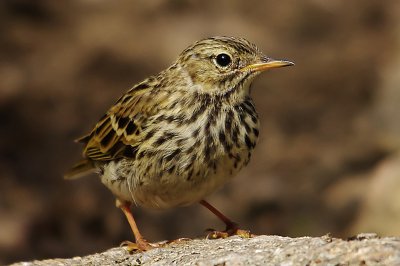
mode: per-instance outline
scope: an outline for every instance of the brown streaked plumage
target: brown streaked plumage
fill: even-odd
[[[129,244],[132,248],[146,250],[154,246],[143,239],[138,230],[129,208],[131,202],[143,207],[162,209],[187,205],[198,202],[208,208],[226,223],[228,233],[238,233],[237,226],[202,199],[220,187],[249,162],[259,134],[259,119],[250,95],[250,83],[262,71],[272,68],[294,65],[290,62],[270,59],[261,53],[255,45],[242,38],[224,37],[214,37],[199,41],[188,47],[169,68],[135,85],[116,102],[100,120],[89,134],[78,140],[84,144],[83,155],[84,159],[71,169],[66,178],[80,177],[90,171],[96,171],[101,175],[101,180],[113,193],[117,199],[117,204],[125,213],[131,226],[137,242]]]

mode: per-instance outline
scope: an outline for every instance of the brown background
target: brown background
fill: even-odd
[[[167,67],[186,46],[201,38],[216,35],[230,35],[244,37],[255,43],[269,56],[293,60],[297,66],[268,72],[255,81],[253,93],[262,122],[260,140],[251,163],[233,182],[207,199],[245,227],[259,234],[275,234],[291,236],[332,234],[338,237],[348,237],[358,232],[374,231],[383,235],[400,234],[400,138],[399,110],[400,96],[400,4],[396,1],[365,0],[345,1],[334,0],[280,1],[188,1],[76,0],[66,1],[38,0],[2,0],[0,6],[0,264],[21,260],[82,255],[110,248],[131,237],[131,232],[122,214],[114,205],[114,197],[95,177],[69,182],[63,180],[62,175],[79,157],[81,147],[71,141],[89,130],[97,120],[121,94],[137,82]],[[147,239],[156,240],[201,236],[206,228],[222,229],[221,222],[199,205],[162,212],[134,209],[140,227]]]

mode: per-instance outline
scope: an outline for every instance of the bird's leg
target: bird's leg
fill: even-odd
[[[139,231],[131,211],[130,208],[131,203],[120,201],[122,200],[117,199],[116,202],[116,206],[122,210],[126,217],[130,225],[130,226],[135,238],[135,243],[129,241],[125,241],[120,245],[126,246],[128,250],[129,251],[133,251],[137,250],[142,251],[146,251],[158,246],[157,244],[150,243],[145,239],[143,237]]]
[[[227,217],[218,210],[213,206],[211,204],[204,200],[201,200],[200,203],[202,205],[212,212],[214,214],[222,221],[225,223],[226,227],[226,231],[232,230],[236,230],[238,228],[238,224],[234,222]]]
[[[218,217],[219,219],[225,223],[226,227],[225,231],[219,231],[211,230],[211,233],[206,237],[213,238],[225,238],[234,235],[238,235],[247,238],[255,236],[248,231],[246,230],[239,229],[239,225],[231,220],[227,217],[205,200],[201,200],[199,203],[205,207]]]

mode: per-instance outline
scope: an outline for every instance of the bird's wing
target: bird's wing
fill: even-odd
[[[120,98],[99,121],[90,133],[77,140],[77,141],[85,144],[83,151],[83,155],[85,159],[75,165],[65,176],[67,178],[73,178],[81,176],[94,168],[94,162],[107,161],[124,157],[134,157],[137,150],[137,146],[140,144],[141,134],[143,127],[151,116],[158,113],[158,111],[161,107],[158,103],[162,102],[162,98],[167,96],[160,93],[155,93],[154,79],[149,79],[135,86]]]
[[[148,82],[144,82],[134,87],[120,98],[99,121],[90,134],[78,140],[86,144],[83,153],[84,156],[95,161],[103,161],[112,160],[121,157],[131,157],[130,151],[132,147],[137,146],[140,139],[144,124],[146,124],[147,119],[157,113],[160,107],[157,104],[159,98],[154,95],[154,88],[153,84],[148,84]]]

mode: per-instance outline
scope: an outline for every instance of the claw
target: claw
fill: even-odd
[[[243,238],[251,238],[256,236],[257,235],[253,234],[248,230],[237,229],[235,233],[235,235],[237,235]]]
[[[250,238],[256,236],[253,234],[248,230],[239,229],[238,224],[234,223],[228,223],[225,231],[220,231],[212,229],[206,229],[207,234],[206,239],[211,239],[228,238],[226,237],[237,235],[243,238]]]
[[[142,241],[138,241],[137,243],[129,241],[123,241],[120,245],[121,247],[125,247],[128,252],[131,253],[139,251],[147,251],[160,246],[158,243],[150,243],[145,240],[140,240]]]
[[[207,233],[206,239],[221,239],[221,238],[223,239],[229,237],[229,234],[227,232],[223,231],[213,231],[208,234]]]

